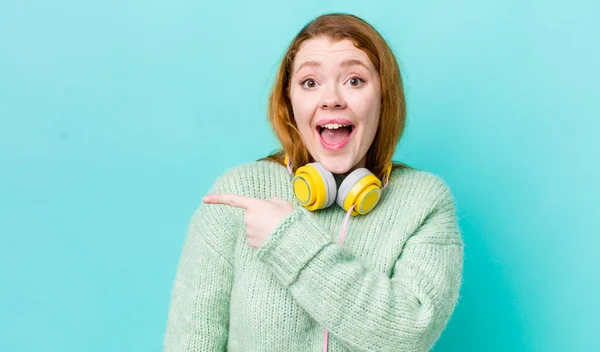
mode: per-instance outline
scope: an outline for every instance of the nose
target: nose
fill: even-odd
[[[323,94],[321,98],[320,107],[324,109],[342,109],[346,107],[346,103],[336,86],[334,86],[323,90]]]

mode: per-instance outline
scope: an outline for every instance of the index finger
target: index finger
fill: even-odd
[[[212,204],[222,204],[231,206],[239,208],[246,210],[249,208],[252,199],[241,195],[233,194],[211,194],[204,197],[203,200],[205,203]]]

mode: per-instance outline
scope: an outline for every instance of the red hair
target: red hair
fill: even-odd
[[[290,44],[282,60],[270,93],[268,108],[268,119],[283,148],[259,160],[268,160],[284,165],[285,153],[289,156],[294,171],[299,167],[314,161],[301,139],[294,117],[289,93],[291,74],[295,57],[302,43],[313,38],[324,37],[336,42],[346,39],[351,40],[357,48],[365,52],[380,75],[382,99],[382,106],[378,128],[372,144],[367,152],[366,167],[380,179],[384,180],[387,166],[391,163],[393,169],[410,167],[405,164],[392,162],[392,158],[396,147],[404,131],[406,120],[406,104],[399,66],[393,53],[381,35],[369,24],[356,16],[348,14],[328,14],[318,17],[303,27]]]

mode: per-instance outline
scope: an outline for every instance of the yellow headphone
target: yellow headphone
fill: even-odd
[[[347,212],[354,205],[351,214],[353,216],[367,214],[373,209],[379,201],[381,196],[381,182],[375,175],[365,168],[359,168],[353,171],[345,177],[338,189],[334,178],[331,172],[326,169],[318,162],[312,162],[297,169],[292,180],[293,191],[296,198],[300,204],[309,210],[314,210],[326,208],[335,202]],[[390,164],[387,169],[386,176],[388,181],[393,166]],[[284,163],[289,167],[289,158],[286,154]]]

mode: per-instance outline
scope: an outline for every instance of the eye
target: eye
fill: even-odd
[[[317,84],[315,80],[311,78],[308,78],[301,82],[301,86],[306,89],[310,89],[316,87],[316,83]]]
[[[365,81],[361,78],[357,76],[352,76],[348,81],[348,82],[351,86],[356,87],[364,83]]]

